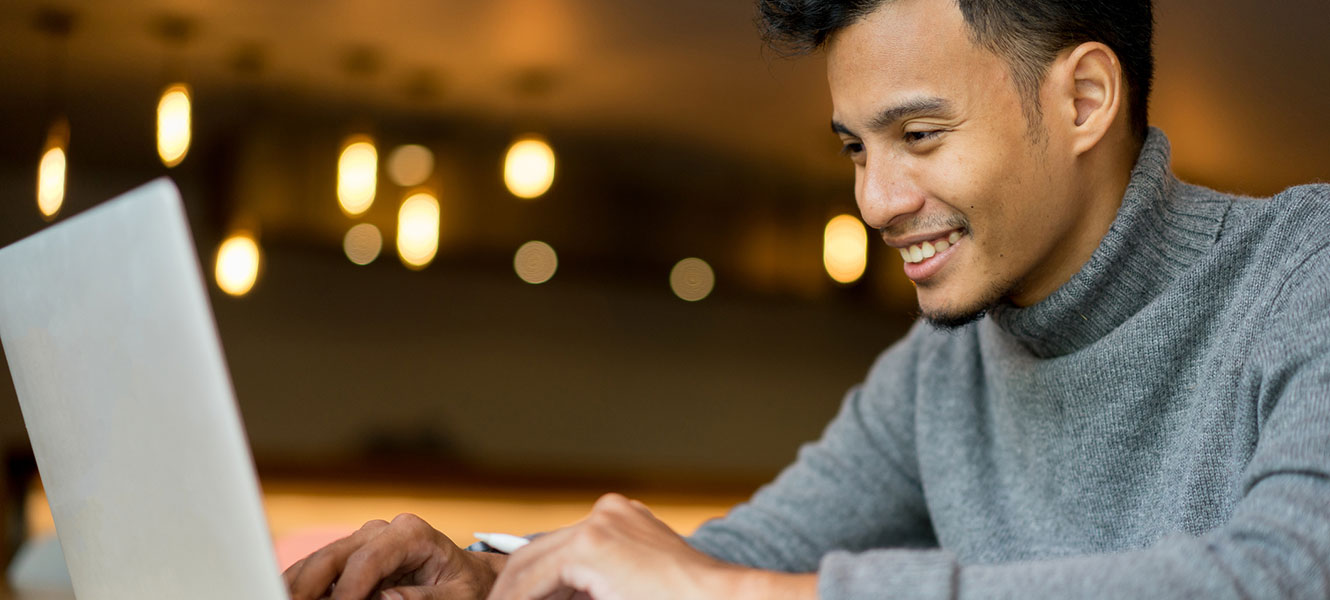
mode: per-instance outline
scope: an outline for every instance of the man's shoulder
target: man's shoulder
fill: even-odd
[[[1330,208],[1330,185],[1317,183],[1292,187],[1266,198],[1230,196],[1230,205],[1223,219],[1212,257],[1220,264],[1238,268],[1246,280],[1255,275],[1269,285],[1286,277],[1316,255],[1330,254]]]
[[[1219,238],[1217,261],[1241,274],[1237,280],[1247,293],[1262,298],[1263,313],[1272,319],[1290,310],[1289,298],[1309,294],[1330,299],[1330,234],[1330,185],[1317,183],[1292,187],[1267,198],[1235,198]]]
[[[1325,227],[1330,226],[1330,184],[1316,183],[1290,187],[1270,197],[1262,198],[1235,196],[1229,216],[1225,221],[1223,229],[1227,232],[1243,231],[1256,234],[1273,242],[1277,242],[1306,237],[1325,238]]]

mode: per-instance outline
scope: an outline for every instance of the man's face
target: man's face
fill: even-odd
[[[915,284],[923,316],[938,324],[960,324],[1005,298],[1021,306],[1040,300],[1062,283],[1046,281],[1065,271],[1066,249],[1084,215],[1073,188],[1072,163],[1057,132],[1035,122],[1039,134],[1033,136],[1006,61],[973,42],[954,0],[893,0],[835,35],[828,45],[828,75],[834,108],[833,123],[856,167],[856,201],[867,224],[880,230],[885,243],[914,256],[906,259],[905,273]]]

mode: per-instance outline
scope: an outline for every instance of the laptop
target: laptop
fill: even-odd
[[[0,250],[0,335],[75,592],[80,600],[146,598],[286,599],[253,465],[179,193],[172,181],[163,177]]]

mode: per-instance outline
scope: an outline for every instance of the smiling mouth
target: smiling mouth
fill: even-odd
[[[911,245],[905,248],[899,248],[903,260],[908,264],[917,264],[945,251],[961,239],[963,234],[959,229],[945,236]]]

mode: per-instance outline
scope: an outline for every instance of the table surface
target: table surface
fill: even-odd
[[[539,490],[395,486],[384,484],[373,486],[332,483],[284,482],[267,481],[264,486],[264,505],[275,540],[275,548],[282,567],[327,543],[354,531],[369,518],[389,519],[402,512],[416,513],[448,536],[464,544],[471,542],[471,532],[478,530],[524,532],[548,530],[583,518],[600,493],[583,490]],[[689,533],[708,518],[723,515],[727,509],[745,498],[735,494],[668,494],[647,492],[631,494],[651,506],[657,517],[682,533]],[[46,500],[40,489],[34,489],[27,498],[27,530],[33,540],[54,534],[54,526]],[[0,600],[73,600],[72,594],[13,590],[3,578],[5,569],[0,568]]]

